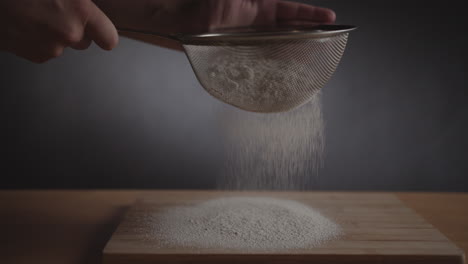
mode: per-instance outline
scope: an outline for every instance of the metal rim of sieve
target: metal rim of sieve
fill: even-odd
[[[170,34],[170,35],[154,32],[125,28],[118,28],[119,31],[143,34],[175,40],[182,44],[193,45],[211,45],[226,44],[230,43],[235,44],[239,43],[265,41],[283,40],[316,39],[337,36],[354,30],[358,27],[350,25],[314,25],[316,26],[305,25],[301,26],[297,25],[295,26],[271,27],[250,27],[232,28],[224,29],[221,31],[211,33],[195,34]]]
[[[240,28],[226,29],[222,31],[202,34],[193,34],[189,35],[183,34],[173,36],[184,44],[201,45],[212,45],[218,43],[228,43],[268,41],[283,40],[315,39],[324,38],[340,35],[355,30],[357,27],[350,25],[318,25],[314,26],[292,26],[272,28]]]

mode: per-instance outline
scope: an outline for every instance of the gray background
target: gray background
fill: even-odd
[[[222,159],[222,137],[219,125],[223,111],[234,111],[208,95],[197,82],[184,54],[121,38],[121,44],[112,52],[105,52],[93,47],[86,52],[67,51],[63,57],[41,65],[36,65],[5,53],[0,53],[0,114],[1,188],[214,188]],[[334,8],[338,15],[338,23],[359,25],[359,30],[353,33],[343,60],[333,78],[323,90],[323,108],[326,125],[326,164],[310,188],[332,190],[413,190],[468,191],[468,116],[466,64],[468,43],[466,29],[467,19],[461,1],[444,1],[443,5],[421,1],[329,0],[315,3]]]

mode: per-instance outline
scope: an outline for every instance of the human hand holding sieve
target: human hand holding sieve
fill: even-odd
[[[201,33],[227,27],[240,27],[256,25],[269,25],[297,20],[301,20],[316,23],[333,23],[335,16],[331,10],[298,3],[274,0],[147,0],[143,1],[119,0],[2,0],[0,4],[0,31],[2,38],[0,45],[0,50],[10,52],[34,62],[44,62],[52,58],[60,56],[65,48],[87,49],[93,40],[104,49],[112,49],[118,43],[118,37],[113,22],[120,27],[142,30],[155,31],[163,34],[178,33]],[[179,44],[165,40],[157,40],[140,35],[132,35],[127,32],[127,35],[144,40],[149,39],[152,43],[181,49]]]
[[[104,49],[109,50],[117,45],[118,37],[116,29],[107,16],[90,0],[0,0],[0,7],[0,51],[7,51],[34,62],[40,63],[61,55],[66,46],[76,49],[86,49],[93,41]]]
[[[268,26],[290,24],[326,24],[335,22],[335,13],[330,9],[294,2],[275,0],[156,0],[141,1],[114,0],[100,0],[96,2],[106,13],[118,27],[132,30],[155,32],[162,34],[176,34],[180,33],[189,34],[206,33],[215,31],[225,28],[260,26]],[[181,50],[182,46],[177,42],[126,32],[121,32],[122,35],[167,47]]]

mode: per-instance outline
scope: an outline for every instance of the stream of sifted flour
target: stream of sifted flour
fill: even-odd
[[[342,233],[340,226],[317,210],[296,201],[264,197],[227,197],[204,201],[191,205],[170,207],[146,217],[146,237],[150,240],[157,240],[160,247],[168,248],[179,247],[205,249],[227,249],[257,252],[312,248],[339,237]],[[224,168],[218,182],[218,186],[223,189],[250,190],[269,189],[305,189],[322,164],[324,143],[323,123],[319,93],[309,103],[290,112],[273,114],[256,114],[238,110],[230,111],[224,119],[227,155]]]
[[[223,189],[250,190],[303,190],[309,186],[323,163],[324,141],[324,122],[322,116],[320,94],[316,94],[308,104],[288,112],[269,114],[252,113],[239,110],[229,111],[224,118],[226,156],[224,166],[218,179],[218,188]]]

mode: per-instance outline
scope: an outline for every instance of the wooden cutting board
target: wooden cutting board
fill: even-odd
[[[354,263],[365,264],[369,263],[422,264],[457,264],[464,263],[463,252],[459,249],[442,234],[400,201],[397,197],[391,194],[367,193],[290,192],[231,192],[209,191],[175,191],[159,193],[161,195],[144,197],[134,205],[108,242],[103,253],[103,264],[193,263],[243,263],[292,263],[296,264],[307,263],[319,264],[342,263]],[[332,241],[315,248],[299,250],[283,250],[276,252],[246,252],[216,248],[205,249],[187,248],[159,248],[156,242],[149,242],[143,238],[148,231],[141,219],[150,212],[156,212],[164,207],[188,205],[209,199],[232,196],[261,196],[295,200],[317,209],[340,224],[345,234],[337,240]]]

